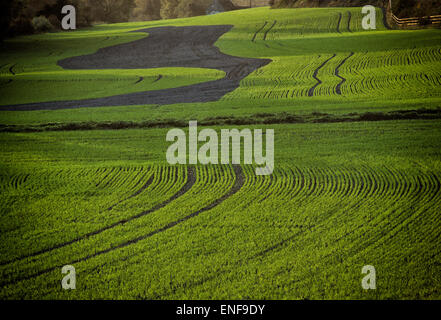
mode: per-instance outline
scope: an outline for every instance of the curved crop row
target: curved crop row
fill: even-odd
[[[416,96],[422,93],[429,97],[439,97],[441,93],[439,89],[441,82],[441,56],[438,47],[429,47],[416,49],[358,53],[354,52],[332,55],[320,55],[313,58],[300,56],[294,58],[278,57],[269,65],[253,73],[241,82],[241,86],[236,90],[223,98],[225,100],[231,100],[245,98],[257,100],[264,100],[295,99],[300,97],[323,96],[336,96],[357,97],[374,96],[378,98],[401,96]]]

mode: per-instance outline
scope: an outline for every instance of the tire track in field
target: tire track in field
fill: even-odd
[[[144,79],[145,78],[141,76],[142,77],[138,77],[140,78],[133,84],[137,84],[143,81]]]
[[[383,14],[382,13],[383,19],[383,23],[386,29],[391,30],[393,29],[389,24],[387,20],[387,13],[386,8],[382,7],[381,9]]]
[[[251,42],[255,42],[257,36],[259,32],[261,32],[265,27],[268,23],[266,20],[262,27],[257,30],[253,36]]]
[[[108,208],[105,210],[109,211],[119,204],[128,200],[139,195],[140,194],[150,186],[153,181],[154,177],[154,174],[152,174],[148,180],[141,188],[131,195],[124,199],[123,199],[112,205]]]
[[[180,219],[170,223],[163,227],[153,231],[147,234],[125,242],[114,247],[99,251],[95,253],[79,259],[74,260],[74,261],[46,269],[31,275],[16,279],[6,283],[3,283],[2,286],[12,285],[22,281],[28,280],[56,270],[65,265],[71,265],[89,260],[90,259],[134,244],[141,241],[168,230],[186,221],[214,208],[238,192],[244,184],[244,176],[243,171],[240,165],[234,165],[233,168],[236,177],[235,182],[231,189],[225,194],[210,204],[201,209],[190,214]],[[184,188],[185,190],[189,180],[193,180],[193,185],[196,179],[194,169],[195,168],[188,168],[189,176],[187,183],[176,195],[169,199],[171,202],[171,198],[175,199],[189,190],[187,190],[180,194],[179,194]],[[190,189],[191,186],[187,188]]]
[[[339,15],[337,27],[337,33],[341,33],[340,28],[340,26],[342,18],[342,13],[339,13]]]
[[[336,93],[340,95],[342,94],[341,91],[341,87],[346,81],[346,79],[341,76],[340,77],[339,70],[342,65],[343,67],[343,65],[348,59],[354,55],[354,52],[352,52],[336,67],[335,72],[335,76],[336,76],[341,79],[341,81],[336,87]]]
[[[46,249],[41,250],[28,255],[24,255],[20,257],[4,262],[0,263],[0,266],[2,266],[16,262],[22,260],[33,257],[59,249],[96,235],[108,230],[132,221],[151,213],[160,209],[164,207],[184,194],[189,191],[196,181],[196,176],[195,171],[193,167],[188,167],[187,172],[187,181],[183,187],[175,194],[165,201],[157,205],[152,208],[130,217],[126,219],[121,220],[99,229],[88,233],[84,235],[79,237],[51,247]],[[147,188],[148,181],[142,188],[132,195],[132,197],[136,196],[143,191],[143,188]]]
[[[319,71],[331,60],[335,57],[336,57],[336,54],[332,54],[334,55],[332,56],[320,65],[314,72],[313,77],[317,82],[313,87],[309,89],[308,94],[309,97],[311,97],[314,95],[314,91],[322,82],[317,76]]]
[[[268,34],[274,27],[277,23],[277,20],[275,20],[268,30],[265,31],[263,39],[265,42]]]
[[[1,110],[8,111],[54,110],[90,107],[101,107],[143,105],[168,105],[178,103],[199,103],[217,101],[240,86],[240,81],[256,70],[269,64],[272,60],[268,59],[247,58],[229,55],[222,53],[215,43],[220,37],[232,29],[233,25],[216,25],[210,26],[156,27],[132,31],[148,33],[146,37],[131,42],[100,48],[96,53],[61,59],[56,63],[63,68],[70,70],[139,69],[178,67],[195,68],[206,68],[219,70],[229,74],[240,65],[244,66],[240,78],[225,78],[182,86],[174,88],[151,90],[115,95],[99,98],[57,101],[39,102],[1,106]]]
[[[14,64],[9,68],[9,72],[13,75],[17,75],[16,74],[13,69],[15,69],[13,68],[17,65],[15,64]]]
[[[350,11],[348,11],[348,22],[347,26],[348,32],[352,32],[350,26],[352,15]]]
[[[152,82],[154,83],[160,81],[163,77],[162,73],[161,75],[160,73],[157,78]]]
[[[362,188],[366,190],[362,198],[372,198],[376,195],[381,198],[386,196],[384,190],[391,190],[389,185],[378,195],[378,182],[389,183],[389,179],[381,180],[380,176],[373,174],[371,177],[372,172],[369,173],[370,169],[364,172],[367,174],[368,188]],[[401,172],[399,177],[394,172],[390,172],[393,180],[396,184],[393,189],[394,190],[394,200],[401,199],[409,196],[410,188],[407,184],[405,176]],[[268,253],[279,249],[285,246],[287,242],[293,240],[296,236],[292,236],[260,252],[252,257],[253,258],[264,255]],[[425,203],[430,203],[439,192],[441,188],[441,183],[434,173],[431,173],[435,182],[436,187],[430,189],[435,189],[430,199]],[[418,182],[419,188],[417,195],[424,194],[425,196],[430,188],[426,189],[422,188],[423,184],[421,181]],[[422,199],[418,198],[414,195],[408,199],[411,203],[415,202],[416,203],[422,202]],[[336,240],[336,242],[353,233],[362,227],[361,226],[356,229],[349,232]],[[349,206],[350,209],[357,208],[359,207],[359,203]],[[399,226],[403,221],[395,224],[395,226]],[[382,227],[382,229],[389,229],[390,221],[388,224],[388,228]],[[313,225],[308,227],[309,229],[316,227]],[[395,212],[399,209],[395,209],[391,212]],[[353,211],[345,209],[344,211]],[[320,225],[325,224],[322,221]],[[337,212],[339,209],[333,211]],[[405,185],[401,185],[402,182]]]

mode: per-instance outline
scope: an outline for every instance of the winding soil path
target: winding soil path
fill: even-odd
[[[140,105],[152,104],[161,105],[179,103],[191,103],[217,101],[226,94],[238,88],[241,80],[257,69],[271,63],[270,59],[260,59],[236,57],[222,53],[214,44],[220,37],[231,29],[232,25],[217,25],[211,26],[159,27],[139,30],[135,32],[147,32],[148,36],[140,40],[99,49],[96,53],[61,60],[57,63],[65,69],[142,69],[168,67],[180,67],[207,68],[221,70],[226,73],[226,78],[183,87],[118,95],[102,98],[79,100],[59,101],[23,104],[19,105],[1,106],[1,110],[17,111],[38,110],[51,110],[89,107]]]

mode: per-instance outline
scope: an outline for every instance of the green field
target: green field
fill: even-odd
[[[35,95],[34,101],[22,93],[22,89],[31,87],[40,88],[44,84],[26,83],[41,72],[49,72],[47,87],[56,87],[62,98],[75,96],[79,99],[102,96],[106,89],[112,96],[116,86],[119,93],[138,91],[134,84],[142,74],[129,69],[125,76],[116,73],[112,79],[109,70],[87,72],[81,77],[78,72],[64,71],[55,64],[60,59],[95,52],[98,48],[136,40],[145,37],[145,33],[128,32],[149,27],[230,24],[235,27],[217,41],[216,45],[226,54],[258,58],[269,58],[274,61],[243,80],[240,88],[225,96],[221,101],[199,104],[178,104],[162,106],[116,107],[93,109],[21,112],[0,112],[0,123],[22,125],[68,122],[131,121],[135,122],[172,119],[201,120],[218,116],[251,116],[258,113],[285,113],[299,115],[320,112],[335,114],[347,114],[357,112],[381,112],[441,107],[441,32],[436,29],[406,31],[386,30],[382,23],[382,12],[378,10],[378,29],[374,32],[361,30],[361,13],[359,8],[291,9],[271,10],[267,8],[257,8],[194,18],[108,25],[100,25],[88,30],[16,38],[6,42],[0,53],[1,81],[4,85],[0,86],[0,106],[9,104],[16,99],[17,103],[46,101],[53,98],[55,91]],[[314,70],[334,54],[337,55],[317,75],[324,83],[316,88],[313,97],[307,97],[307,91],[317,82],[313,77]],[[336,87],[342,80],[335,75],[335,68],[352,53],[354,53],[339,69],[339,74],[347,80],[341,87],[341,94],[336,94]],[[180,85],[184,82],[198,82],[201,77],[216,79],[216,74],[209,70],[204,77],[197,72],[193,79],[181,79]],[[90,88],[91,79],[102,79],[95,87]],[[254,35],[267,21],[268,23],[252,42]],[[338,34],[337,27],[340,12],[342,16]],[[142,86],[140,90],[146,90],[151,82]],[[352,12],[348,30],[348,12]],[[8,72],[11,67],[16,77]],[[188,72],[187,77],[192,77],[193,73]],[[152,71],[143,71],[148,75]]]
[[[243,79],[240,87],[216,102],[186,104],[88,108],[50,111],[0,111],[0,253],[0,299],[426,299],[441,299],[441,217],[441,119],[427,119],[318,123],[355,114],[425,111],[437,115],[441,106],[441,31],[436,29],[406,31],[388,30],[382,25],[382,12],[378,10],[378,30],[362,31],[360,8],[304,9],[280,9],[258,8],[192,18],[96,26],[90,29],[22,37],[6,40],[0,53],[0,107],[11,104],[98,97],[124,93],[170,88],[223,78],[223,72],[210,69],[171,68],[140,70],[64,70],[55,64],[60,59],[94,52],[99,48],[140,39],[147,34],[128,32],[148,27],[231,24],[235,27],[215,43],[225,53],[239,57],[270,58],[273,62]],[[166,161],[168,123],[199,120],[218,130],[237,126],[221,126],[224,119],[227,124],[251,121],[247,128],[275,129],[275,170],[271,176],[255,176],[254,165],[169,166]],[[77,272],[77,290],[65,291],[60,287],[62,265],[73,264]],[[377,290],[362,290],[362,266],[374,265],[377,271]],[[95,124],[129,122],[141,128],[117,130],[84,130]],[[82,124],[82,130],[49,131],[62,125]],[[309,97],[318,67],[317,77],[322,81]],[[160,123],[165,128],[142,128],[146,124]],[[278,119],[265,125],[269,117]],[[39,127],[41,132],[27,132]]]
[[[132,69],[89,71],[89,70],[42,72],[24,72],[14,76],[6,75],[1,77],[4,83],[11,81],[15,84],[10,87],[5,85],[0,90],[1,97],[0,102],[4,104],[21,104],[33,102],[38,102],[68,100],[78,100],[78,96],[84,99],[107,97],[110,91],[114,95],[135,92],[165,89],[172,88],[204,82],[219,79],[225,76],[224,72],[215,70],[184,68],[158,68],[140,70]]]

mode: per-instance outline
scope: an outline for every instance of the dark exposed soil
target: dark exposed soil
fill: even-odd
[[[2,106],[1,110],[19,111],[34,110],[50,110],[89,107],[139,105],[155,104],[160,105],[179,103],[190,103],[216,101],[228,93],[238,88],[241,80],[257,69],[270,63],[270,59],[260,59],[236,57],[221,53],[214,44],[221,36],[233,27],[229,25],[220,25],[216,26],[160,27],[140,30],[136,31],[149,33],[148,37],[128,43],[113,46],[100,49],[93,54],[69,58],[59,61],[58,64],[65,69],[140,69],[170,67],[186,67],[218,69],[226,72],[226,77],[218,80],[176,88],[126,94],[102,98],[68,101],[46,102],[7,106]]]

